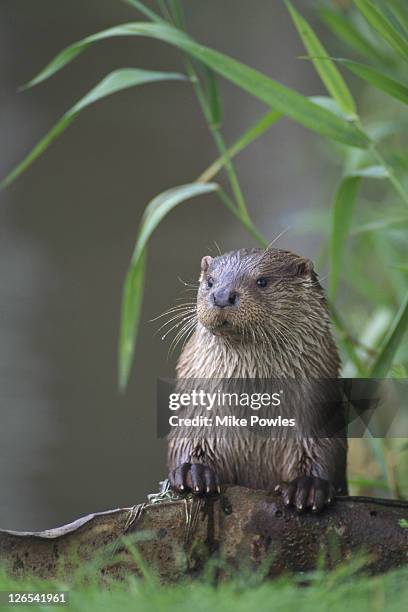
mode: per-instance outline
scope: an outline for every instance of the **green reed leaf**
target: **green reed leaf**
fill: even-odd
[[[122,295],[121,319],[119,340],[118,363],[118,367],[119,387],[121,391],[125,390],[127,385],[133,358],[135,345],[140,319],[144,288],[144,283],[146,264],[146,252],[144,251],[139,254],[139,258],[130,264],[126,275]]]
[[[379,353],[371,368],[370,377],[377,378],[386,377],[392,365],[394,357],[403,338],[408,328],[408,292],[397,313],[380,348]]]
[[[388,44],[392,48],[402,57],[406,60],[408,60],[408,41],[404,37],[378,8],[369,0],[354,0],[355,4],[366,20],[382,37]]]
[[[28,85],[38,84],[59,70],[94,42],[116,36],[147,36],[174,45],[236,85],[262,101],[267,105],[282,113],[315,132],[326,137],[354,147],[367,148],[370,143],[368,136],[357,126],[338,117],[329,111],[318,106],[299,93],[286,87],[254,69],[226,55],[199,44],[178,29],[163,23],[130,23],[108,29],[83,39],[60,52]]]
[[[402,27],[408,32],[408,9],[407,5],[406,0],[387,0],[387,4],[394,15]]]
[[[361,63],[345,59],[338,59],[337,61],[344,65],[354,74],[380,90],[381,90],[398,100],[408,105],[408,87],[401,82],[394,79],[372,67]]]
[[[351,171],[342,179],[335,195],[332,211],[332,221],[331,234],[329,248],[330,269],[329,288],[329,294],[330,300],[334,303],[341,274],[344,264],[344,254],[346,250],[346,244],[351,230],[352,218],[356,202],[357,195],[360,182],[362,178],[381,179],[385,179],[389,177],[389,173],[381,166],[372,166],[364,168],[358,169]]]
[[[216,73],[204,65],[203,67],[206,95],[210,114],[211,124],[216,127],[221,127],[223,116],[223,110]]]
[[[126,68],[117,70],[109,74],[70,109],[63,116],[40,141],[27,156],[23,161],[18,164],[0,183],[0,189],[4,188],[12,182],[44,152],[56,138],[62,134],[83,109],[103,98],[123,90],[131,87],[148,83],[169,80],[187,80],[182,74],[167,72],[145,71],[145,70],[130,68]]]
[[[142,14],[150,19],[155,22],[161,22],[163,21],[162,17],[153,11],[149,8],[143,3],[137,0],[122,0],[124,3],[129,5],[138,10]]]
[[[285,2],[293,21],[307,51],[310,55],[315,57],[312,61],[329,94],[336,100],[339,106],[344,112],[352,115],[356,113],[356,107],[352,96],[342,76],[338,70],[334,62],[318,59],[321,56],[327,56],[328,54],[313,30],[308,23],[293,6],[289,0],[285,0]]]
[[[408,224],[408,215],[402,215],[400,216],[390,217],[372,221],[361,225],[356,227],[351,231],[351,235],[355,235],[360,234],[367,232],[373,232],[386,229],[392,227],[400,227]]]
[[[346,242],[351,228],[352,218],[355,206],[360,179],[359,177],[345,177],[341,182],[335,195],[332,212],[332,220],[331,237],[329,247],[330,268],[329,285],[328,291],[331,302],[335,301],[338,286],[341,274],[341,270],[346,249]]]
[[[202,184],[192,183],[170,189],[158,195],[149,203],[144,212],[138,232],[136,242],[124,284],[121,314],[121,324],[119,344],[119,386],[122,391],[126,388],[133,358],[140,318],[144,280],[146,250],[148,242],[152,234],[162,220],[170,211],[183,202],[189,199],[218,190],[218,185],[211,183]]]
[[[389,63],[389,59],[380,53],[381,52],[366,39],[354,25],[351,20],[338,11],[335,11],[326,7],[319,7],[318,12],[319,16],[328,28],[344,43],[352,48],[360,54],[372,60],[385,64]]]
[[[263,134],[284,115],[275,111],[270,111],[263,116],[247,130],[228,148],[226,156],[220,156],[203,172],[197,180],[197,182],[205,182],[212,179],[226,164],[228,159],[229,161]]]

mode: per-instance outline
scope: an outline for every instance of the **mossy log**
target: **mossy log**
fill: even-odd
[[[225,487],[219,497],[212,500],[189,497],[142,504],[131,508],[123,508],[89,515],[62,527],[40,532],[26,532],[0,531],[0,561],[13,575],[24,577],[31,575],[47,578],[62,577],[67,580],[88,566],[103,576],[121,578],[126,572],[143,573],[148,567],[164,582],[169,583],[199,573],[210,558],[217,559],[219,576],[228,575],[243,566],[255,569],[261,566],[271,578],[286,572],[309,572],[321,561],[331,568],[362,553],[366,555],[369,572],[382,572],[404,565],[408,560],[408,529],[404,526],[408,520],[408,503],[357,497],[338,498],[333,505],[317,515],[309,513],[300,514],[284,506],[280,497],[272,493],[233,486]]]

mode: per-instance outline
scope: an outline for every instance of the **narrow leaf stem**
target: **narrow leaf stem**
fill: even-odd
[[[224,158],[225,167],[231,188],[238,207],[246,218],[249,219],[249,215],[243,194],[233,165],[224,140],[218,127],[213,124],[209,107],[205,94],[198,76],[191,61],[186,58],[185,63],[186,71],[192,82],[195,93],[198,100],[209,129],[212,135],[218,151],[220,155]]]
[[[171,14],[174,22],[177,27],[182,30],[185,30],[185,21],[183,11],[181,6],[179,0],[169,0],[169,5]]]
[[[160,22],[161,20],[160,16],[156,14],[156,13],[147,7],[141,2],[137,0],[120,0],[125,4],[127,4],[135,8],[145,16],[154,22]]]
[[[161,12],[163,16],[167,21],[171,22],[171,16],[166,4],[165,0],[157,0],[157,3]]]
[[[228,157],[231,159],[243,150],[264,132],[271,127],[271,125],[281,118],[281,114],[275,111],[270,111],[259,121],[245,132],[228,150]],[[225,157],[219,157],[204,170],[196,180],[196,182],[208,182],[225,166]]]
[[[257,230],[249,216],[245,216],[234,204],[232,200],[225,191],[221,188],[219,188],[218,193],[222,201],[227,207],[241,223],[250,234],[258,243],[262,248],[267,248],[269,243],[267,239]]]
[[[236,172],[224,140],[218,127],[211,124],[209,126],[220,155],[224,158],[227,175],[238,207],[245,218],[250,219],[246,204],[238,179]]]
[[[215,125],[212,119],[210,106],[198,75],[191,60],[186,57],[185,62],[187,73],[193,84],[194,90],[220,156],[224,158],[224,164],[229,182],[237,205],[242,214],[242,218],[244,218],[250,223],[250,218],[244,196],[233,164],[227,147],[218,125]],[[185,22],[181,0],[173,0],[172,5],[172,15],[176,22],[179,28],[185,30]]]

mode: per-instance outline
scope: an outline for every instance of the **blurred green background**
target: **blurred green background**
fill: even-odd
[[[4,492],[0,512],[0,526],[13,529],[39,529],[66,522],[88,512],[135,503],[157,488],[157,481],[165,476],[165,442],[157,439],[155,428],[155,387],[158,376],[172,376],[176,356],[167,360],[168,342],[163,344],[149,320],[174,304],[183,293],[182,280],[196,280],[202,255],[251,245],[255,243],[213,195],[176,208],[163,222],[151,239],[141,326],[128,392],[124,397],[117,392],[117,349],[122,285],[144,206],[164,189],[194,180],[217,154],[189,84],[168,82],[127,90],[84,111],[66,133],[1,196],[0,217],[0,420],[0,480]],[[61,115],[109,71],[130,66],[155,70],[183,70],[180,54],[168,46],[144,39],[121,38],[100,43],[40,87],[17,94],[16,89],[35,75],[63,47],[93,32],[138,18],[133,8],[114,0],[93,0],[68,2],[4,0],[0,7],[1,132],[0,167],[2,177],[13,168]],[[275,245],[301,253],[317,261],[323,284],[327,286],[328,252],[324,242],[330,227],[330,207],[345,164],[355,163],[343,147],[330,145],[292,121],[282,119],[237,158],[236,166],[254,223],[269,240],[287,230]],[[406,221],[383,226],[385,207],[402,220],[405,210],[387,184],[375,180],[363,187],[346,256],[337,302],[339,312],[359,341],[355,348],[364,359],[373,357],[406,294]],[[283,2],[190,0],[184,4],[190,33],[201,42],[237,58],[308,96],[327,93],[310,61],[298,59],[306,53]],[[359,110],[372,122],[399,122],[389,136],[398,171],[406,173],[406,113],[401,105],[347,74],[347,81],[358,101]],[[394,468],[404,462],[394,449],[378,448],[377,462],[371,449],[360,443],[352,451],[351,473],[359,491],[379,492],[367,482],[374,479],[395,479]],[[263,104],[222,80],[225,119],[223,127],[226,141],[231,142],[266,111]],[[295,3],[332,55],[353,57],[318,18],[315,1]],[[400,344],[396,374],[405,375],[406,343]],[[378,232],[360,230],[369,223],[381,224]],[[344,373],[354,375],[351,364]],[[384,463],[384,451],[392,458]]]

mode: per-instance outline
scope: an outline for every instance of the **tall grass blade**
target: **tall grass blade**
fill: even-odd
[[[288,0],[285,0],[285,2],[293,21],[306,49],[310,56],[314,56],[313,63],[327,90],[337,102],[339,106],[344,112],[352,115],[356,113],[356,107],[352,96],[342,76],[333,61],[317,59],[328,55],[326,51],[313,30],[308,23],[299,13]]]
[[[87,106],[94,103],[102,98],[122,90],[139,85],[156,82],[175,80],[187,80],[186,76],[180,73],[168,72],[148,71],[140,69],[130,68],[113,71],[106,77],[74,106],[69,112],[77,113]]]
[[[197,43],[186,34],[169,25],[160,23],[130,23],[114,27],[95,34],[75,43],[58,54],[43,71],[28,84],[33,85],[41,82],[59,70],[90,45],[94,42],[116,36],[146,36],[166,42],[175,46],[206,65],[217,73],[259,99],[269,106],[298,122],[318,134],[354,147],[367,148],[370,143],[368,136],[357,126],[338,117],[329,111],[318,106],[299,93],[277,82],[256,70],[228,56]]]
[[[180,0],[169,0],[169,6],[175,23],[177,27],[183,30],[186,29],[185,25],[185,21],[183,9],[182,4]]]
[[[345,113],[339,106],[337,102],[332,98],[328,96],[310,96],[309,99],[316,104],[328,110],[334,114],[347,121],[354,120],[355,117]]]
[[[126,274],[122,295],[121,317],[119,341],[119,351],[118,355],[119,359],[118,367],[119,379],[119,389],[123,392],[126,388],[132,363],[140,318],[144,287],[144,283],[146,264],[146,252],[144,251],[139,254],[138,260],[132,261]]]
[[[386,377],[392,365],[393,359],[402,340],[408,328],[408,293],[407,293],[393,322],[389,329],[387,334],[381,346],[377,357],[372,366],[369,377],[376,378]]]
[[[382,37],[388,44],[392,48],[402,57],[408,62],[408,41],[404,37],[375,5],[369,0],[354,0],[354,2],[366,20]]]
[[[263,116],[253,125],[227,149],[227,156],[220,156],[203,172],[197,180],[197,182],[206,182],[212,179],[225,165],[228,159],[231,159],[238,154],[263,134],[275,123],[282,117],[282,114],[275,111],[270,111]]]
[[[389,59],[378,51],[360,32],[354,25],[352,21],[339,12],[322,6],[318,10],[318,15],[324,23],[343,43],[352,48],[360,54],[372,60],[385,64],[389,64]]]
[[[404,225],[408,224],[408,216],[404,215],[384,218],[379,220],[370,222],[356,227],[351,231],[351,235],[355,235],[367,232],[373,232],[385,229],[394,226],[400,227]],[[408,263],[407,268],[408,270]]]
[[[153,11],[149,8],[143,3],[137,0],[122,0],[122,2],[131,6],[136,9],[142,14],[150,19],[155,22],[161,22],[163,21],[162,17]]]
[[[387,4],[396,18],[400,24],[406,31],[408,34],[408,8],[406,0],[387,0]]]
[[[75,115],[65,114],[37,144],[27,156],[0,182],[0,190],[4,189],[10,184],[32,164],[49,146],[53,141],[65,131],[75,118]]]
[[[99,100],[112,94],[131,87],[148,83],[167,80],[186,80],[185,76],[177,73],[148,71],[131,68],[126,68],[117,70],[109,74],[70,109],[63,116],[40,141],[22,162],[20,162],[0,183],[0,189],[4,188],[13,181],[45,151],[56,138],[62,134],[83,109]]]
[[[351,228],[352,218],[355,206],[360,179],[359,177],[345,177],[341,182],[335,195],[332,212],[332,222],[331,235],[329,247],[330,270],[328,294],[330,299],[334,304],[341,274],[341,270],[346,249],[346,242]]]
[[[337,290],[342,270],[344,266],[344,254],[346,250],[346,244],[350,233],[353,214],[354,210],[360,181],[362,178],[385,179],[389,177],[388,172],[381,166],[371,166],[350,172],[343,178],[339,186],[335,195],[332,212],[332,221],[331,234],[329,248],[330,269],[329,288],[329,298],[333,304],[336,298]]]
[[[210,117],[212,125],[218,128],[221,126],[223,117],[223,109],[216,75],[213,70],[203,66],[207,100],[210,113]]]
[[[389,77],[389,76],[367,65],[349,60],[343,59],[339,59],[338,61],[344,65],[354,74],[380,90],[381,90],[398,100],[408,105],[408,87],[401,82]]]
[[[218,185],[211,183],[204,184],[192,183],[170,189],[158,195],[149,203],[144,212],[138,233],[135,246],[126,276],[123,292],[121,319],[121,325],[119,345],[119,386],[122,391],[126,388],[132,362],[140,317],[144,279],[146,247],[153,232],[165,216],[176,206],[189,199],[218,190]]]

